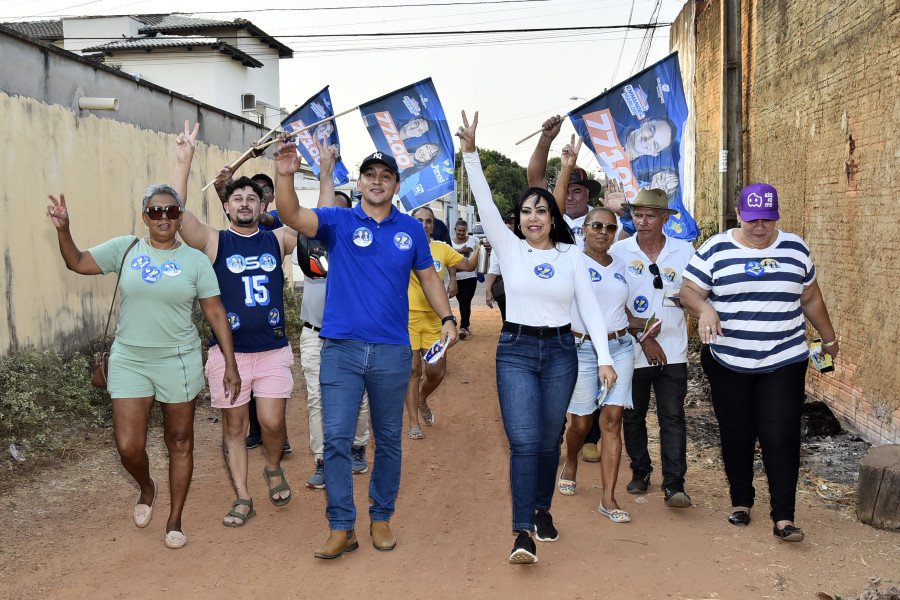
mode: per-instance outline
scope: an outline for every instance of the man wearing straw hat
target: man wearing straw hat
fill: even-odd
[[[431,307],[441,318],[441,339],[449,344],[457,338],[456,324],[442,280],[437,275],[424,229],[418,221],[395,208],[391,202],[400,189],[398,162],[388,153],[376,152],[363,160],[357,185],[363,199],[352,209],[300,207],[292,182],[300,163],[294,144],[284,143],[276,154],[276,207],[283,222],[300,233],[325,243],[329,253],[329,272],[321,336],[323,340],[320,374],[324,436],[324,465],[330,535],[314,556],[322,559],[334,559],[359,547],[355,531],[356,516],[351,469],[351,447],[363,391],[368,392],[372,429],[376,442],[369,492],[370,536],[376,550],[392,550],[397,544],[388,523],[393,514],[400,481],[404,394],[409,379],[412,354],[408,329],[409,310],[407,293],[410,271],[414,272]]]
[[[669,208],[666,193],[659,189],[643,189],[628,206],[637,229],[635,236],[615,242],[609,253],[625,262],[629,291],[628,307],[634,316],[652,321],[654,317],[662,323],[657,335],[643,335],[641,330],[632,332],[639,341],[635,351],[635,366],[632,387],[633,410],[625,411],[623,419],[624,441],[631,461],[632,479],[626,489],[631,494],[643,494],[648,490],[652,466],[647,444],[646,414],[649,406],[651,385],[655,392],[660,433],[660,448],[663,476],[662,482],[666,507],[685,508],[691,506],[691,498],[685,493],[686,455],[686,431],[684,405],[687,389],[687,331],[684,314],[676,296],[682,282],[681,275],[694,253],[691,243],[666,236],[662,228],[675,210]]]

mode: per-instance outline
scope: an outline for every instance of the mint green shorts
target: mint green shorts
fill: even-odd
[[[112,398],[133,398],[154,397],[158,401],[164,403],[182,403],[192,401],[204,387],[204,378],[200,342],[199,337],[188,345],[171,347],[144,347],[127,345],[114,341],[110,352],[108,382],[107,388]]]

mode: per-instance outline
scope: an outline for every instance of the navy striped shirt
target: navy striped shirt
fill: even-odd
[[[719,362],[737,371],[769,372],[791,363],[807,360],[809,353],[806,341],[806,325],[800,302],[802,291],[814,282],[816,275],[809,248],[799,236],[778,230],[775,242],[766,249],[753,249],[742,245],[735,240],[732,230],[714,236],[701,246],[684,271],[683,276],[709,292],[709,301],[719,315],[724,336],[720,336],[710,347],[713,355]]]

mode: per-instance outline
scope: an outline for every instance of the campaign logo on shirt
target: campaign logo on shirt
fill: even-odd
[[[661,271],[661,276],[664,281],[669,284],[673,284],[677,277],[677,271],[676,271],[670,267],[664,267]]]
[[[353,243],[359,247],[368,247],[373,241],[372,231],[365,227],[358,227],[353,233],[352,237]]]
[[[278,309],[274,308],[269,311],[268,316],[268,322],[272,327],[278,324],[280,320],[280,314]]]
[[[614,274],[614,278],[618,280],[623,284],[627,286],[628,284],[626,278],[621,273],[617,272],[615,273]]]
[[[151,263],[151,258],[147,255],[141,255],[131,260],[130,265],[131,269],[142,271],[145,267]]]
[[[232,312],[227,312],[227,318],[228,322],[232,330],[235,331],[239,329],[241,324],[240,323],[240,319],[237,314]]]
[[[589,268],[589,274],[592,282],[599,282],[603,279],[602,278],[601,274],[593,268]]]
[[[551,264],[546,263],[542,263],[534,268],[535,274],[540,278],[545,279],[549,279],[553,277],[555,273],[554,269]]]
[[[433,262],[435,270],[439,272],[440,272],[443,267],[443,264],[438,260],[434,260]]]
[[[245,258],[241,255],[236,254],[226,258],[226,265],[229,270],[233,273],[238,274],[243,272],[246,268],[246,263]]]
[[[753,277],[758,277],[762,276],[765,270],[763,266],[759,262],[755,261],[750,261],[745,264],[745,272],[749,275]]]
[[[175,277],[181,274],[182,270],[179,264],[175,261],[171,259],[166,259],[163,263],[161,267],[163,274],[170,277]]]
[[[265,253],[259,257],[259,265],[265,272],[270,272],[277,268],[278,264],[274,256],[268,253]]]
[[[142,271],[141,275],[143,280],[148,283],[154,283],[158,281],[162,276],[162,272],[159,268],[152,265],[147,265]]]
[[[780,270],[780,265],[776,259],[767,258],[762,260],[760,264],[764,268],[765,272],[770,273],[775,272]]]
[[[580,226],[572,226],[572,231],[575,237],[584,237],[584,231],[582,227]]]
[[[393,241],[397,248],[402,251],[406,251],[412,248],[413,241],[410,235],[404,232],[399,232],[394,236]]]
[[[644,268],[644,264],[640,259],[635,260],[628,265],[627,270],[629,273],[635,276],[640,276],[643,272]]]
[[[649,307],[649,303],[648,299],[644,296],[638,296],[634,299],[633,306],[636,312],[641,313],[647,311]]]

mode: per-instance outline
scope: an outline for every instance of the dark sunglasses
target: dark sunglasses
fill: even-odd
[[[594,222],[587,223],[586,226],[593,230],[603,229],[607,233],[614,233],[618,229],[618,225],[613,223],[608,223],[593,221]]]
[[[176,220],[182,215],[182,209],[176,205],[170,205],[168,206],[150,206],[143,212],[152,220],[161,220],[164,215],[170,220]]]
[[[663,282],[660,274],[659,267],[655,263],[651,263],[648,267],[649,272],[654,275],[653,286],[656,289],[663,289]]]

